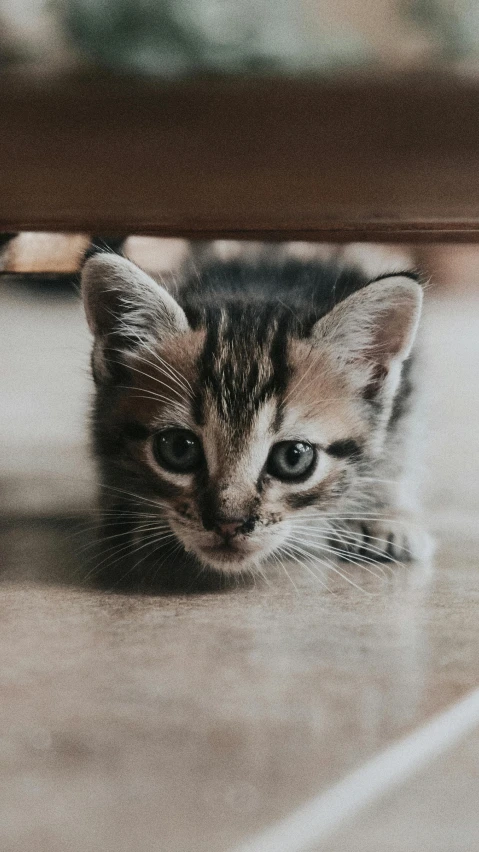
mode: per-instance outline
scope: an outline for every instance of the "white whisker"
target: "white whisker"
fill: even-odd
[[[325,588],[329,591],[331,591],[330,587],[318,576],[306,562],[300,560],[294,555],[293,551],[299,552],[303,556],[306,554],[298,548],[292,545],[286,544],[281,547],[280,551],[290,558],[294,559],[301,567],[306,569],[313,577],[316,580]],[[310,557],[307,561],[314,562]]]
[[[295,590],[298,595],[299,591],[296,585],[292,579],[283,562],[277,556],[275,552],[272,557],[276,557],[279,564],[282,569],[286,575],[289,581]]]
[[[293,536],[291,540],[300,545],[311,546],[313,549],[313,554],[329,554],[333,557],[343,556],[345,561],[357,565],[373,575],[378,579],[380,579],[379,575],[371,569],[367,567],[368,565],[376,567],[381,573],[383,579],[387,578],[386,568],[389,563],[383,564],[365,555],[355,554],[348,550],[328,546],[326,539],[324,543],[316,541],[308,542],[303,539],[296,539]],[[393,568],[388,567],[391,574]]]
[[[108,555],[93,567],[87,574],[84,579],[87,580],[92,574],[97,572],[100,567],[106,563],[108,563],[112,556],[120,556],[118,555],[127,552],[129,556],[137,551],[142,549],[152,543],[152,540],[163,541],[175,536],[173,533],[159,536],[157,531],[148,534],[142,537],[141,542],[138,546],[132,546],[131,542],[125,545],[117,546],[108,549]],[[120,560],[118,559],[112,564],[114,564]]]
[[[130,364],[122,361],[114,361],[110,359],[111,363],[115,363],[127,369],[139,374],[160,385],[166,388],[178,396],[181,400],[184,399],[184,394],[180,394],[178,390],[165,382],[163,382],[156,376],[147,373],[134,367]]]

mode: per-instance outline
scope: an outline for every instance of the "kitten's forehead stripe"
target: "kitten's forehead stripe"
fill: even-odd
[[[199,386],[193,403],[193,414],[196,424],[201,427],[205,424],[208,395],[212,398],[220,417],[231,426],[232,440],[244,438],[259,407],[268,399],[276,396],[278,404],[275,428],[280,428],[283,411],[281,400],[293,372],[288,357],[288,345],[292,340],[307,337],[313,324],[336,303],[367,284],[368,280],[359,270],[339,268],[335,265],[309,263],[291,258],[279,265],[266,257],[250,264],[240,260],[219,263],[214,260],[200,269],[200,286],[197,271],[185,281],[180,294],[180,301],[192,329],[206,329],[205,345],[198,361]]]
[[[207,328],[205,344],[198,362],[199,386],[194,406],[195,417],[199,423],[204,423],[207,396],[213,401],[220,418],[229,424],[233,436],[245,435],[262,405],[273,397],[281,398],[286,389],[291,371],[288,361],[288,340],[291,333],[291,318],[287,311],[272,304],[261,305],[229,302],[225,306],[219,323],[217,309],[205,310],[204,318]]]

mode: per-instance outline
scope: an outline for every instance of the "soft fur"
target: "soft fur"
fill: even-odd
[[[408,561],[426,558],[428,540],[417,525],[417,506],[409,473],[414,414],[414,341],[421,311],[422,291],[414,272],[395,272],[373,281],[361,268],[330,260],[284,258],[280,252],[266,250],[222,260],[205,254],[200,268],[190,264],[167,290],[126,259],[110,253],[94,254],[83,267],[82,286],[87,317],[94,339],[92,363],[96,389],[93,424],[94,444],[100,470],[103,537],[108,546],[96,569],[115,582],[126,576],[157,578],[170,567],[188,564],[195,571],[214,571],[231,574],[258,571],[267,560],[289,560],[304,565],[327,564],[333,559],[373,565],[381,561]],[[172,427],[190,430],[200,440],[205,459],[201,469],[189,474],[166,471],[155,459],[151,447],[155,434]],[[317,453],[316,469],[303,481],[282,481],[269,474],[266,463],[272,446],[283,441],[306,441]]]

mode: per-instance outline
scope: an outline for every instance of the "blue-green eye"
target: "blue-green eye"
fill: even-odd
[[[189,473],[198,469],[203,464],[203,455],[200,442],[194,433],[186,429],[172,428],[158,433],[153,440],[153,451],[156,461],[168,471],[179,473]]]
[[[292,481],[307,478],[313,471],[315,467],[317,454],[315,448],[308,443],[299,441],[284,441],[273,446],[270,452],[267,463],[267,469],[268,473],[277,478],[284,481]]]

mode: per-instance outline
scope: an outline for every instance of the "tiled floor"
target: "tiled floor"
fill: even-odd
[[[16,494],[17,510],[1,527],[0,550],[3,575],[0,604],[0,850],[8,852],[222,852],[235,849],[270,852],[266,844],[273,837],[273,852],[313,849],[321,852],[471,852],[479,847],[479,775],[477,731],[456,742],[454,723],[443,727],[442,753],[397,785],[390,778],[363,809],[353,813],[353,799],[344,798],[334,830],[294,821],[306,802],[324,807],[325,796],[395,743],[423,726],[479,687],[479,582],[477,513],[479,482],[477,366],[479,362],[479,303],[439,302],[430,306],[425,346],[429,362],[429,512],[432,525],[440,534],[436,571],[430,580],[405,569],[379,580],[358,568],[346,571],[355,585],[340,577],[329,577],[329,592],[308,574],[290,566],[293,582],[272,570],[266,584],[215,594],[168,596],[132,596],[88,591],[75,583],[88,555],[86,533],[78,536],[63,519],[41,519],[21,490],[11,490],[18,477],[28,486],[28,465],[14,476],[7,464],[10,493]],[[277,830],[277,822],[292,815],[295,828],[291,836]],[[68,430],[63,430],[64,461],[68,468]],[[23,441],[28,444],[30,432],[23,423]],[[72,478],[79,461],[72,461],[68,476]],[[35,460],[32,438],[27,455]],[[34,467],[41,482],[41,459]],[[75,432],[71,447],[82,445]],[[76,510],[85,508],[85,492]]]

